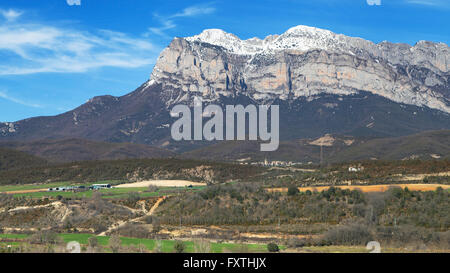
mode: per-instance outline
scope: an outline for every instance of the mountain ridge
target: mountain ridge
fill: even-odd
[[[266,160],[273,161],[290,161],[303,164],[314,163],[318,164],[322,160],[324,164],[368,160],[390,160],[423,159],[427,160],[434,159],[445,159],[450,157],[450,130],[445,130],[441,131],[428,131],[417,134],[401,137],[375,138],[357,137],[341,135],[325,135],[319,138],[301,139],[281,142],[278,150],[270,153],[262,153],[258,151],[258,142],[240,141],[229,141],[216,144],[181,154],[181,158],[194,158],[206,160],[217,159],[219,158],[224,161],[257,162],[262,162]]]
[[[414,46],[404,43],[392,43],[386,40],[379,43],[375,43],[360,37],[356,37],[335,33],[329,30],[303,25],[299,25],[290,28],[285,32],[279,35],[275,34],[269,35],[262,39],[255,37],[248,39],[241,39],[235,35],[227,32],[221,29],[206,29],[197,35],[186,37],[179,37],[187,40],[191,42],[197,41],[220,46],[236,54],[246,54],[250,55],[258,53],[265,50],[271,51],[289,49],[293,49],[305,51],[316,49],[334,50],[339,49],[342,51],[349,51],[349,45],[343,42],[351,42],[351,47],[356,47],[355,44],[361,46],[369,47],[376,47],[381,51],[388,45],[399,47],[403,47],[412,51],[419,47],[432,46],[443,51],[448,51],[448,45],[442,42],[435,42],[423,40],[416,42]],[[442,70],[446,72],[449,70],[447,66]],[[375,52],[375,48],[370,51]]]
[[[123,96],[97,96],[71,111],[52,117],[37,117],[14,122],[0,123],[0,141],[29,141],[47,139],[79,138],[94,141],[139,143],[179,152],[196,149],[213,143],[210,142],[176,142],[171,139],[170,126],[175,120],[170,115],[171,107],[177,104],[192,105],[194,97],[201,97],[205,103],[212,103],[220,105],[280,104],[280,136],[282,141],[323,136],[327,133],[374,137],[391,137],[409,135],[428,130],[450,129],[450,112],[448,104],[450,96],[450,73],[441,70],[448,70],[448,45],[425,42],[418,42],[415,49],[411,51],[412,46],[382,42],[377,45],[383,48],[386,56],[375,57],[362,47],[352,55],[347,52],[310,48],[306,51],[284,49],[268,54],[241,55],[231,53],[220,46],[200,41],[194,36],[190,38],[176,38],[161,53],[149,79],[134,91]],[[265,38],[270,42],[279,41],[282,36],[299,39],[313,31],[309,39],[314,41],[314,28],[296,27],[284,34]],[[399,61],[403,51],[418,57],[413,63],[391,64]],[[355,39],[356,43],[376,45],[374,43],[325,31],[326,35],[343,39]],[[432,48],[443,47],[442,53]],[[260,43],[255,39],[249,39],[250,43]],[[427,58],[433,53],[434,57]]]
[[[81,139],[69,138],[67,139],[46,139],[27,142],[0,142],[0,149],[5,148],[12,149],[38,157],[43,158],[50,163],[62,163],[89,160],[114,160],[134,158],[167,158],[174,157],[176,153],[163,149],[142,144],[124,143],[117,143],[97,142]]]
[[[150,78],[152,83],[162,83],[169,89],[171,100],[169,105],[186,101],[186,93],[195,93],[212,101],[216,100],[219,96],[233,96],[237,93],[248,95],[257,101],[267,102],[267,98],[278,98],[285,99],[303,97],[325,93],[350,95],[361,90],[385,97],[396,102],[428,107],[450,113],[450,82],[449,78],[450,50],[446,44],[421,41],[414,46],[384,42],[378,44],[365,40],[306,26],[298,26],[290,29],[281,35],[269,36],[263,40],[255,39],[241,40],[235,35],[216,29],[205,30],[201,34],[190,37],[176,37],[160,55]]]

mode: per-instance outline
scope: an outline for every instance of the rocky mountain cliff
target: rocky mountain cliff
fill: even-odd
[[[163,83],[167,103],[172,104],[185,101],[190,94],[197,94],[214,101],[221,96],[234,96],[239,93],[250,97],[256,101],[268,101],[278,98],[284,100],[312,96],[325,93],[331,94],[348,95],[363,91],[384,97],[395,102],[419,106],[424,106],[450,113],[450,50],[446,44],[421,41],[414,46],[384,42],[377,44],[362,39],[335,34],[329,31],[305,26],[297,26],[280,35],[267,36],[264,40],[256,38],[244,40],[218,29],[209,29],[196,36],[185,38],[175,38],[161,54],[151,76],[151,83]]]
[[[160,55],[149,80],[133,92],[121,97],[103,96],[94,98],[78,108],[54,117],[38,117],[15,122],[0,123],[0,141],[24,141],[46,139],[80,138],[98,141],[143,143],[179,151],[197,148],[210,142],[173,142],[170,135],[170,124],[174,121],[169,114],[171,107],[178,103],[190,104],[195,96],[201,96],[203,100],[223,105],[228,104],[274,103],[280,105],[280,136],[282,140],[320,137],[327,133],[357,136],[384,137],[407,135],[427,130],[450,129],[450,51],[446,44],[421,41],[414,46],[384,42],[377,44],[358,38],[354,38],[311,27],[297,26],[280,35],[267,36],[264,40],[256,38],[244,40],[221,30],[206,30],[196,36],[184,38],[175,38]]]

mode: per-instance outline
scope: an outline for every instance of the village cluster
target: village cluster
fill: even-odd
[[[77,186],[67,186],[51,188],[48,189],[49,192],[60,191],[75,191],[92,190],[96,190],[107,189],[111,188],[111,185],[109,184],[93,184],[90,186],[83,186],[85,185]]]

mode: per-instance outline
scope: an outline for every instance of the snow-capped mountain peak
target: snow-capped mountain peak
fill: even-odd
[[[275,98],[284,100],[305,97],[310,98],[322,94],[349,95],[364,91],[387,98],[395,102],[420,106],[425,106],[450,113],[450,79],[448,74],[450,69],[450,50],[446,44],[421,41],[414,46],[387,42],[376,43],[356,37],[352,37],[313,27],[299,25],[289,29],[281,35],[270,35],[262,39],[256,37],[245,40],[219,29],[208,29],[195,36],[175,39],[161,54],[151,76],[154,83],[159,83],[182,92],[168,95],[167,105],[188,99],[190,92],[194,92],[213,101],[220,96],[233,96],[237,94],[244,94],[257,101],[268,101]]]
[[[365,40],[358,38],[353,38],[331,32],[332,31],[301,25],[290,28],[282,35],[270,35],[263,39],[255,37],[247,40],[242,40],[235,35],[226,32],[220,29],[210,29],[204,30],[201,34],[185,38],[188,41],[193,42],[195,41],[220,46],[232,53],[243,55],[252,55],[266,52],[268,53],[287,49],[303,51],[307,51],[312,49],[335,50],[347,51],[351,48],[355,46],[354,44]],[[372,43],[367,41],[367,43]]]
[[[262,50],[261,42],[256,38],[251,39],[242,41],[240,38],[233,34],[228,33],[220,29],[206,29],[201,34],[190,37],[184,38],[188,41],[193,42],[197,41],[198,42],[206,43],[222,47],[226,49],[230,52],[237,54],[242,54],[247,55],[254,54]]]

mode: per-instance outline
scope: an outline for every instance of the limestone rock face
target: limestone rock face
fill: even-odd
[[[95,141],[143,143],[178,152],[212,144],[208,142],[179,142],[172,139],[171,126],[175,120],[170,114],[172,107],[179,103],[193,105],[195,97],[202,97],[205,105],[209,102],[223,106],[229,104],[266,104],[275,103],[280,106],[280,140],[289,140],[320,137],[326,134],[336,134],[367,137],[391,137],[408,135],[424,131],[450,129],[450,90],[449,47],[445,44],[420,41],[414,46],[384,42],[378,44],[359,38],[354,38],[311,27],[297,26],[280,35],[272,35],[262,39],[256,38],[241,40],[236,36],[217,29],[207,30],[196,36],[184,38],[176,38],[162,52],[148,81],[132,92],[121,97],[105,96],[96,97],[74,109],[56,116],[31,118],[14,122],[0,122],[0,141],[31,141],[76,138]],[[238,148],[236,154],[242,153]]]
[[[304,97],[313,97],[320,94],[330,94],[349,95],[364,91],[387,98],[395,102],[419,106],[424,106],[450,113],[450,50],[446,44],[421,41],[414,46],[384,42],[376,44],[366,40],[333,33],[329,31],[305,26],[297,26],[280,35],[270,35],[263,40],[256,38],[241,40],[236,36],[217,29],[206,30],[196,36],[184,38],[175,38],[161,54],[151,75],[151,83],[162,84],[164,92],[161,94],[167,106],[189,100],[193,95],[212,101],[222,96],[245,95],[258,102],[269,102],[275,99],[289,100]]]

